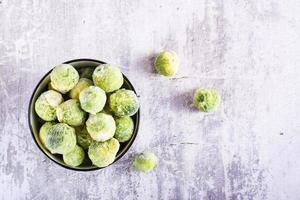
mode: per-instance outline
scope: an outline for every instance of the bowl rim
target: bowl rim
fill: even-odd
[[[134,142],[138,133],[139,129],[140,119],[140,106],[136,114],[136,123],[134,133],[132,137],[131,141],[126,149],[125,148],[114,161],[114,162],[109,165],[105,167],[96,167],[84,169],[77,168],[73,168],[70,166],[64,165],[51,157],[47,154],[46,154],[42,148],[38,143],[37,138],[35,137],[31,121],[31,110],[34,110],[33,105],[33,99],[36,93],[38,88],[44,79],[50,74],[54,67],[48,71],[39,81],[35,87],[30,98],[29,104],[28,107],[28,122],[30,131],[34,141],[37,146],[42,153],[48,158],[55,163],[60,166],[66,169],[76,171],[94,171],[98,170],[103,169],[113,164],[123,157],[130,148]],[[76,62],[88,61],[93,62],[99,63],[99,65],[103,64],[107,64],[106,62],[94,59],[86,58],[81,58],[79,59],[75,59],[64,62],[61,64],[68,64]],[[137,94],[135,88],[122,71],[122,73],[123,77],[134,92],[136,94]]]

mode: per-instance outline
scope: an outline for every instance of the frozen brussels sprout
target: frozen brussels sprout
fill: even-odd
[[[135,114],[138,111],[139,105],[138,99],[136,95],[133,91],[125,89],[122,89],[118,90],[114,93],[110,95],[109,100],[109,104],[111,109],[114,113],[116,116],[120,117],[131,116]]]
[[[146,151],[138,155],[136,155],[133,163],[134,167],[139,171],[144,172],[148,172],[154,169],[158,163],[159,161],[155,154],[154,154],[150,152]]]
[[[35,110],[38,116],[42,119],[46,121],[52,121],[56,120],[56,110],[58,106],[59,105],[63,102],[63,98],[61,94],[53,90],[49,90],[47,91],[42,93],[38,98],[35,103]]]
[[[196,108],[197,108],[201,111],[206,112],[211,112],[215,110],[218,106],[220,103],[220,95],[217,91],[209,89],[197,89],[195,92],[193,100],[193,102]]]
[[[66,164],[72,166],[77,167],[75,166],[79,166],[83,162],[85,155],[84,151],[80,146],[76,145],[73,149],[73,150],[65,154],[63,154],[63,159]]]
[[[41,127],[39,131],[39,138],[43,146],[45,146],[46,136],[47,131],[51,128],[49,127],[51,127],[57,123],[55,122],[48,122],[44,123]]]
[[[111,138],[111,139],[104,142],[93,142],[90,146],[88,151],[88,155],[94,165],[100,167],[105,167],[112,163],[115,159],[117,153],[120,147],[119,141],[114,138]]]
[[[95,114],[99,112],[104,108],[106,101],[106,95],[104,91],[100,88],[96,86],[90,86],[86,88],[80,93],[80,94],[79,98],[81,106],[81,108],[87,112],[92,113],[90,114]]]
[[[88,149],[88,148],[93,140],[87,130],[85,126],[81,126],[83,127],[75,127],[75,130],[77,138],[77,143],[84,149]]]
[[[73,128],[66,124],[62,123],[58,123],[50,127],[46,134],[46,138],[45,145],[50,151],[51,153],[56,154],[54,153],[61,154],[65,154],[71,151],[75,148],[76,144],[76,136],[74,128]]]
[[[56,90],[64,94],[65,93],[69,91],[77,84],[79,79],[79,75],[77,71],[72,65],[66,64],[63,64],[56,66],[52,71],[50,75],[51,82],[51,86]]]
[[[86,126],[87,130],[92,138],[97,141],[105,141],[113,137],[116,129],[116,126],[114,118],[110,115],[103,113],[98,113],[94,115],[92,114],[90,114],[88,119],[86,122]]]
[[[157,72],[165,76],[172,76],[177,72],[180,62],[176,52],[172,51],[163,51],[157,56],[154,65]]]
[[[84,78],[80,78],[78,82],[75,87],[71,90],[69,96],[71,97],[69,98],[75,99],[79,99],[79,95],[81,91],[90,86],[94,84],[93,83],[91,80]]]
[[[94,71],[92,78],[93,77],[94,86],[95,85],[101,88],[106,92],[112,92],[120,88],[123,84],[123,76],[119,68],[116,66],[108,64],[102,64],[104,65],[99,65]]]
[[[124,142],[128,141],[131,137],[133,133],[134,127],[134,123],[131,117],[123,117],[115,119],[116,125],[116,129],[114,137],[115,138],[120,142]]]
[[[75,99],[69,99],[58,106],[56,111],[58,120],[60,122],[65,123],[72,126],[79,126],[84,124],[86,117],[86,113],[81,109],[79,101]]]

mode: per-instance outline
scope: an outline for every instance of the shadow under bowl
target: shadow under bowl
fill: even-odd
[[[39,128],[43,125],[44,121],[39,118],[35,112],[34,105],[37,99],[43,92],[48,90],[48,85],[50,81],[50,74],[52,70],[50,70],[39,82],[34,90],[29,103],[29,107],[28,116],[29,126],[34,140],[37,145],[42,152],[51,160],[57,164],[65,168],[73,170],[82,171],[87,171],[103,169],[93,165],[89,159],[86,150],[85,153],[85,160],[80,166],[74,167],[65,164],[63,161],[62,155],[58,154],[51,154],[42,144],[39,138]],[[96,67],[101,64],[105,64],[106,63],[98,60],[90,59],[77,59],[75,60],[68,61],[63,64],[69,64],[73,66],[79,73],[81,77],[91,78],[91,74]],[[112,164],[121,158],[128,150],[133,143],[135,139],[138,132],[140,116],[140,109],[136,114],[132,116],[134,123],[134,129],[133,134],[130,140],[124,143],[120,143],[120,148],[116,156],[115,160]],[[124,79],[124,83],[122,87],[128,89],[132,90],[136,93],[135,89],[125,75],[123,74]],[[66,100],[67,95],[63,95]]]

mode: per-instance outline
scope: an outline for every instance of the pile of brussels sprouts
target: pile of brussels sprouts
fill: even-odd
[[[123,84],[123,76],[120,70],[117,66],[106,64],[99,65],[92,73],[89,78],[81,77],[78,72],[72,65],[66,64],[61,64],[53,69],[50,75],[49,89],[41,94],[37,99],[35,103],[35,111],[40,118],[45,122],[41,127],[39,133],[39,137],[43,146],[53,154],[61,154],[63,158],[64,163],[73,167],[81,165],[87,156],[96,167],[105,167],[112,163],[115,159],[121,143],[129,141],[133,134],[134,128],[134,122],[131,117],[136,114],[139,108],[138,98],[134,92],[125,88],[121,88]]]

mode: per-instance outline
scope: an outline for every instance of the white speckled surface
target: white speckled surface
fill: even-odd
[[[153,1],[129,0],[82,1],[32,0],[28,1],[0,0],[0,104],[0,199],[186,199],[300,199],[300,169],[300,53],[300,0],[279,1],[275,0],[179,0]],[[129,152],[117,163],[103,170],[85,173],[66,170],[53,163],[42,154],[33,141],[27,123],[27,112],[29,99],[35,86],[43,75],[57,64],[71,59],[84,57],[98,59],[121,65],[124,72],[130,79],[140,95],[142,118],[139,135]],[[198,87],[214,87],[222,93],[222,103],[217,112],[205,115],[196,111],[191,104],[193,92]],[[152,65],[154,55],[164,49],[173,49],[180,55],[182,62],[178,75],[174,78],[164,78],[154,73]],[[148,174],[139,174],[131,168],[132,155],[145,149],[151,149],[159,156],[160,162],[156,170]]]

